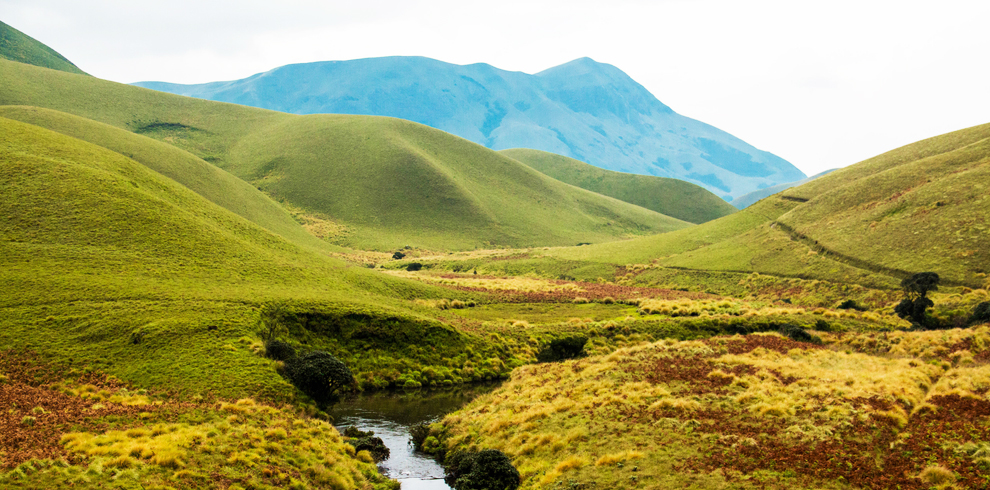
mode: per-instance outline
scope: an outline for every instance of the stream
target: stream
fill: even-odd
[[[418,423],[435,421],[446,414],[457,410],[478,396],[494,390],[499,383],[488,383],[446,390],[426,390],[403,392],[375,392],[348,397],[333,407],[330,413],[334,418],[334,425],[341,431],[352,425],[363,431],[373,431],[390,450],[390,457],[377,465],[383,474],[400,482],[402,490],[450,490],[443,479],[444,469],[428,455],[415,451],[410,441],[409,429]]]

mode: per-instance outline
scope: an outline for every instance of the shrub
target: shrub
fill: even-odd
[[[285,370],[290,381],[304,393],[319,403],[324,403],[332,400],[339,389],[354,382],[353,376],[345,364],[331,354],[321,351],[314,351],[286,362]]]
[[[287,361],[295,357],[296,353],[294,348],[285,341],[274,339],[265,343],[265,357],[275,360],[282,361]]]
[[[831,332],[832,330],[831,324],[823,319],[818,319],[815,323],[815,330],[826,332]]]
[[[456,490],[515,490],[520,484],[520,474],[512,464],[510,459],[501,451],[496,449],[486,449],[478,452],[468,451],[454,453],[448,458],[445,468],[447,475],[445,479],[450,486]]]
[[[393,260],[399,260],[404,258],[405,256],[405,254],[400,251],[398,251],[394,253],[392,257]]]
[[[868,309],[859,305],[856,301],[851,299],[847,299],[841,303],[837,308],[840,309],[850,309],[858,311],[865,311]]]
[[[408,264],[406,268],[407,271],[418,271],[422,269],[423,268],[423,264],[418,262],[414,262],[409,264]]]
[[[990,322],[990,302],[982,302],[974,308],[974,310],[970,319],[970,323],[976,324]]]
[[[778,332],[782,335],[786,336],[792,340],[817,344],[821,344],[823,342],[820,338],[809,333],[798,325],[790,324],[784,324],[779,327]]]
[[[354,426],[349,426],[344,432],[345,442],[349,444],[355,448],[356,453],[360,453],[365,450],[376,463],[386,460],[390,457],[390,451],[383,441],[380,437],[374,437],[374,431],[361,431]]]
[[[542,348],[537,354],[537,362],[552,362],[575,358],[582,355],[584,347],[588,340],[586,336],[573,336],[553,340]]]
[[[430,433],[430,424],[423,422],[411,426],[409,430],[410,431],[411,441],[416,450],[422,451],[424,443]]]

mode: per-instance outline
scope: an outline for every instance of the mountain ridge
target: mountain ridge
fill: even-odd
[[[803,173],[787,161],[752,146],[722,130],[677,113],[617,67],[583,57],[533,74],[503,70],[487,64],[456,65],[428,58],[395,56],[344,61],[329,61],[286,65],[239,80],[187,85],[142,81],[133,85],[186,96],[233,103],[298,114],[332,113],[397,117],[434,127],[493,149],[528,148],[559,154],[610,170],[686,180],[702,186],[727,200],[761,188],[806,178]]]

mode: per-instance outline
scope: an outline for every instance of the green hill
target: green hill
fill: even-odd
[[[251,185],[187,152],[165,143],[115,127],[80,117],[47,109],[19,106],[0,106],[0,116],[32,124],[89,142],[130,158],[156,172],[181,184],[210,201],[270,231],[298,244],[304,244],[321,248],[327,244],[304,230],[283,207]]]
[[[571,158],[539,150],[525,149],[508,149],[499,152],[560,181],[652,210],[662,214],[693,223],[701,223],[734,213],[736,209],[714,194],[697,185],[681,180],[625,173],[602,169]]]
[[[937,271],[947,283],[979,287],[986,284],[990,266],[990,232],[985,216],[990,202],[990,124],[969,128],[915,143],[836,171],[808,183],[764,199],[737,213],[687,229],[655,236],[582,247],[566,247],[532,255],[524,261],[502,261],[488,266],[490,271],[542,271],[554,275],[590,270],[593,278],[608,267],[651,263],[669,270],[719,271],[749,273],[753,272],[895,288],[899,279],[917,271]],[[637,276],[640,282],[664,275],[654,270]]]
[[[445,249],[503,246],[565,245],[608,241],[628,236],[658,233],[690,226],[686,222],[558,182],[514,160],[457,137],[407,121],[379,117],[319,115],[299,116],[176,96],[91,78],[58,73],[30,66],[0,61],[0,105],[36,106],[80,116],[169,143],[223,169],[265,191],[276,200],[345,230],[334,237],[337,244],[379,250],[405,246]]]
[[[241,336],[256,336],[258,306],[273,301],[321,301],[327,308],[418,321],[400,299],[436,296],[428,287],[375,274],[297,246],[208,201],[188,189],[126,157],[91,144],[21,122],[0,117],[0,181],[5,197],[0,203],[0,278],[5,288],[0,303],[3,343],[10,347],[33,348],[57,358],[102,364],[119,376],[157,387],[182,378],[172,389],[243,394],[251,382],[265,396],[284,395],[284,382],[270,369],[269,362],[243,349],[223,349]],[[235,377],[214,368],[218,361],[239,369]]]
[[[49,47],[4,23],[0,21],[0,58],[28,64],[72,73],[81,74],[86,74],[64,57]]]

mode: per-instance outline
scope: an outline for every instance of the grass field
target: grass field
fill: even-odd
[[[298,116],[179,97],[0,59],[0,343],[0,433],[0,486],[31,488],[397,488],[378,474],[369,457],[344,444],[317,406],[278,374],[286,365],[265,357],[261,331],[272,331],[299,351],[326,350],[344,362],[356,376],[352,390],[440,387],[511,377],[510,381],[431,428],[446,449],[497,448],[508,453],[530,488],[987,488],[990,459],[990,326],[971,318],[976,306],[990,301],[987,212],[990,124],[902,147],[708,222],[709,197],[678,210],[679,219],[560,182],[512,158],[559,166],[569,179],[584,175],[618,197],[641,184],[656,190],[655,208],[691,199],[693,188],[630,182],[543,154],[517,150],[499,154],[436,130],[397,119],[330,115]],[[894,313],[901,278],[924,269],[942,274],[944,287],[933,293],[932,324],[946,329],[919,333]],[[554,340],[587,338],[582,359],[535,364]]]
[[[986,488],[989,401],[985,395],[990,382],[985,366],[972,360],[986,357],[987,326],[941,342],[938,356],[921,352],[893,357],[824,348],[771,334],[713,338],[703,341],[665,341],[621,349],[607,356],[521,367],[507,383],[432,427],[448,451],[470,448],[498,448],[509,454],[522,475],[524,488]],[[890,340],[904,344],[930,342],[940,335],[902,334]],[[852,338],[877,341],[881,335],[866,334]],[[982,350],[962,352],[962,346],[980,344]],[[847,346],[853,339],[841,337]]]
[[[646,208],[662,214],[693,223],[701,223],[734,213],[736,209],[714,194],[696,185],[681,180],[605,170],[571,158],[542,151],[529,149],[511,149],[499,151],[504,155],[521,162],[553,178],[569,184]]]
[[[461,249],[593,243],[684,228],[691,224],[627,203],[563,184],[511,159],[457,137],[420,125],[391,118],[323,115],[296,116],[240,106],[197,100],[0,60],[0,104],[41,107],[86,118],[168,143],[220,168],[267,193],[274,200],[296,208],[306,215],[345,227],[348,232],[332,237],[336,243],[356,248],[385,250],[408,246],[436,249]],[[30,120],[63,128],[50,114]]]

